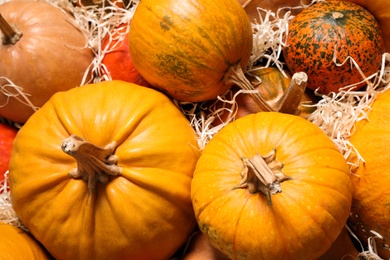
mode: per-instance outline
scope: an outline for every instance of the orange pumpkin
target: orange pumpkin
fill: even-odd
[[[353,169],[352,181],[354,189],[351,213],[349,221],[352,230],[363,244],[367,246],[368,239],[376,237],[377,232],[382,238],[375,238],[378,254],[382,259],[390,259],[390,202],[390,191],[387,186],[390,176],[389,171],[390,155],[387,151],[390,138],[390,117],[389,113],[390,109],[390,91],[387,91],[377,97],[371,107],[371,111],[369,111],[367,120],[358,121],[355,125],[354,132],[350,139],[350,141],[364,161],[357,161],[357,157],[352,156],[350,159],[352,163],[358,163],[358,167]]]
[[[57,93],[39,110],[33,115],[19,131],[14,142],[10,164],[10,184],[13,206],[16,213],[27,228],[46,248],[57,259],[167,259],[177,251],[194,229],[195,221],[190,198],[190,186],[195,165],[200,154],[195,133],[187,119],[168,97],[152,89],[121,81],[107,81],[100,83],[92,84]]]
[[[3,33],[3,44],[0,44],[0,84],[1,88],[0,95],[0,116],[15,122],[23,123],[56,92],[72,88],[81,84],[84,76],[94,58],[93,52],[87,45],[87,40],[85,36],[72,22],[72,16],[54,5],[44,1],[9,1],[0,5],[0,12],[4,19],[0,19],[0,29]]]
[[[51,259],[50,255],[46,251],[37,240],[28,233],[16,227],[6,223],[0,222],[0,246],[1,258],[9,260],[30,259],[37,259],[42,260]]]
[[[326,252],[341,232],[349,215],[352,196],[352,188],[348,164],[333,142],[317,126],[298,116],[275,112],[261,112],[245,116],[225,126],[209,141],[198,160],[191,187],[191,194],[195,215],[200,229],[208,238],[212,245],[232,259],[316,259]]]
[[[215,98],[225,92],[235,83],[243,88],[253,89],[241,70],[246,67],[252,50],[252,31],[249,18],[237,0],[199,0],[195,1],[185,0],[142,0],[135,11],[130,27],[129,40],[130,52],[135,66],[141,74],[153,87],[162,91],[173,98],[181,101],[194,102],[199,102]]]
[[[319,93],[327,94],[331,92],[338,92],[345,87],[352,87],[356,90],[364,86],[363,78],[356,66],[360,68],[366,77],[378,72],[382,63],[382,55],[384,51],[384,43],[379,25],[372,14],[362,7],[353,3],[340,1],[328,1],[326,2],[318,2],[310,6],[301,12],[290,22],[288,35],[283,53],[288,69],[293,73],[301,71],[306,72],[309,77],[307,87],[313,90],[318,89]],[[351,58],[355,61],[356,65],[352,63]]]
[[[0,123],[0,184],[4,179],[4,175],[7,171],[9,166],[10,155],[14,139],[17,133],[17,128],[5,123]]]
[[[102,59],[102,63],[106,68],[108,73],[113,80],[121,80],[125,81],[139,85],[146,86],[151,85],[145,80],[134,66],[130,53],[129,54],[128,39],[127,34],[128,32],[130,21],[126,23],[120,24],[112,30],[112,33],[105,36],[102,41],[102,47],[101,47],[104,51],[104,55]]]

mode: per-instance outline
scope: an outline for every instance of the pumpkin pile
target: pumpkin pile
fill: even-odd
[[[390,10],[385,1],[368,2],[357,0],[281,0],[272,2],[264,0],[119,0],[113,1],[75,0],[0,0],[0,141],[0,253],[7,259],[149,259],[153,260],[294,259],[390,259],[390,209],[387,201],[390,197],[386,184],[390,159],[385,151],[389,135],[390,71],[389,38]]]

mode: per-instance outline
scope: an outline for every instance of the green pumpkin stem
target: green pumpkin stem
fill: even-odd
[[[19,41],[23,34],[16,28],[10,25],[4,18],[0,13],[0,30],[2,33],[2,44],[4,45],[13,44],[13,45],[17,43]]]
[[[225,79],[224,77],[225,84],[233,84],[244,90],[256,91],[255,90],[255,89],[248,79],[245,76],[242,70],[240,63],[236,63],[236,64],[229,67],[228,71],[225,75]],[[261,111],[267,111],[265,112],[275,111],[273,107],[269,105],[263,97],[261,97],[259,93],[249,93],[259,107]]]
[[[62,142],[61,149],[67,154],[75,158],[77,163],[77,168],[73,169],[69,174],[72,178],[81,178],[88,183],[88,189],[91,191],[95,190],[97,183],[107,183],[110,176],[121,175],[121,169],[117,164],[118,158],[114,153],[116,146],[116,142],[112,142],[103,148],[94,145],[84,140],[76,135],[71,135]]]
[[[246,188],[252,195],[260,191],[265,195],[268,205],[272,206],[272,202],[271,195],[273,195],[282,192],[280,184],[282,181],[289,179],[289,177],[285,176],[281,171],[283,167],[282,163],[276,160],[276,151],[272,150],[270,153],[264,156],[257,154],[251,158],[242,158],[244,168],[241,173],[242,181],[234,188]]]

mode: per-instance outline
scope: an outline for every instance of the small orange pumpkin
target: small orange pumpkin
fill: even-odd
[[[351,212],[349,223],[352,230],[363,244],[367,246],[369,237],[376,237],[377,232],[381,237],[375,238],[378,254],[382,259],[390,259],[390,191],[388,187],[388,183],[390,179],[389,169],[390,165],[390,154],[387,152],[390,139],[390,91],[388,90],[377,96],[369,111],[367,120],[362,120],[355,123],[354,131],[350,139],[350,141],[364,161],[357,161],[357,157],[351,156],[350,160],[354,163],[358,163],[357,168],[353,168],[352,182],[354,188]]]
[[[188,120],[167,96],[155,90],[122,81],[107,81],[99,83],[86,85],[57,93],[23,125],[16,136],[12,150],[9,178],[13,207],[22,222],[56,259],[167,259],[174,254],[192,232],[196,224],[190,198],[190,184],[199,153],[196,135]]]
[[[209,141],[198,160],[191,186],[191,194],[195,215],[200,229],[207,237],[212,245],[232,259],[316,259],[326,252],[341,232],[349,215],[352,196],[352,188],[348,164],[335,145],[318,127],[301,117],[277,112],[260,112],[245,116],[225,126]]]
[[[130,27],[129,40],[130,52],[135,66],[141,74],[153,87],[162,91],[174,99],[189,102],[199,102],[215,98],[225,92],[235,83],[245,78],[242,71],[247,65],[252,49],[253,38],[251,25],[247,15],[237,0],[142,0],[135,11]],[[238,84],[252,88],[249,82]]]
[[[33,259],[46,260],[51,259],[51,257],[37,240],[28,233],[16,227],[6,223],[0,222],[0,250],[1,258],[9,260],[29,259]]]
[[[23,123],[56,92],[70,89],[80,85],[94,57],[92,50],[88,48],[86,36],[74,25],[70,14],[58,7],[45,1],[8,1],[0,5],[0,13],[4,19],[0,19],[0,31],[2,31],[3,41],[0,45],[0,84],[1,88],[0,95],[0,116],[15,122]]]

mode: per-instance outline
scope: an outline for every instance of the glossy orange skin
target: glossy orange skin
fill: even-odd
[[[0,246],[1,258],[9,260],[26,259],[32,259],[47,260],[52,259],[51,257],[37,240],[29,233],[9,224],[4,223],[0,221]]]
[[[383,259],[390,259],[390,233],[390,192],[388,184],[390,180],[390,155],[388,151],[388,146],[390,139],[390,117],[389,113],[390,109],[390,90],[386,92],[378,96],[375,100],[368,115],[368,119],[359,121],[355,125],[356,129],[350,139],[351,143],[363,158],[365,162],[360,162],[359,167],[353,171],[352,180],[354,189],[351,212],[349,223],[352,230],[363,244],[367,245],[368,238],[376,236],[370,230],[377,231],[384,239],[376,239],[376,245],[379,256]],[[351,158],[351,161],[355,162],[356,158]]]
[[[294,259],[316,259],[326,252],[341,232],[349,215],[352,196],[352,188],[348,164],[332,141],[317,127],[308,121],[298,116],[274,112],[260,112],[256,114],[250,114],[224,126],[207,144],[198,161],[191,186],[191,194],[195,215],[200,229],[208,238],[211,244],[232,259]],[[283,164],[282,173],[292,178],[281,183],[282,192],[272,195],[272,206],[268,203],[263,192],[251,193],[245,188],[236,188],[242,180],[243,163],[241,158],[251,158],[256,154],[265,155],[275,149],[276,161]]]
[[[199,102],[215,98],[228,90],[234,84],[225,84],[224,77],[230,67],[237,64],[242,68],[246,67],[252,50],[253,35],[249,18],[237,0],[199,0],[195,1],[187,0],[142,0],[135,11],[130,27],[129,38],[129,48],[135,66],[141,74],[153,87],[162,91],[171,97],[180,101]]]
[[[15,139],[18,129],[10,125],[4,123],[0,123],[0,182],[4,179],[4,175],[8,169],[11,152],[13,141]]]
[[[116,260],[128,259],[163,260],[167,259],[185,243],[196,226],[190,198],[190,187],[195,164],[199,156],[199,148],[197,144],[196,135],[188,120],[167,96],[153,89],[122,81],[105,81],[57,93],[23,125],[14,141],[9,169],[9,177],[13,207],[18,216],[35,238],[40,241],[55,259]],[[75,159],[62,151],[61,143],[72,134],[76,134],[96,146],[103,147],[112,142],[116,142],[115,154],[118,158],[118,166],[122,169],[120,175],[110,176],[108,183],[98,183],[95,190],[91,191],[84,180],[72,178],[69,174],[78,164]]]
[[[143,86],[151,86],[142,76],[134,66],[129,50],[128,43],[128,37],[125,35],[122,36],[121,34],[125,34],[128,29],[130,22],[124,24],[120,24],[115,30],[112,36],[108,35],[102,40],[102,50],[109,50],[103,57],[102,62],[106,67],[110,75],[113,80],[122,80],[128,82],[137,84]]]
[[[283,50],[283,55],[289,69],[292,73],[303,71],[307,73],[308,77],[308,83],[307,87],[314,90],[317,89],[320,93],[327,94],[331,92],[339,92],[341,88],[361,82],[363,79],[355,66],[352,66],[350,60],[344,62],[350,55],[367,77],[375,73],[380,69],[382,58],[384,51],[384,43],[379,25],[373,16],[366,10],[360,6],[349,2],[332,1],[316,3],[299,13],[290,23],[286,46]],[[354,89],[358,89],[366,85],[364,83],[354,86]],[[333,62],[335,56],[337,65]],[[337,66],[343,62],[343,66]],[[337,17],[341,14],[343,17]],[[338,18],[333,18],[334,15]]]

